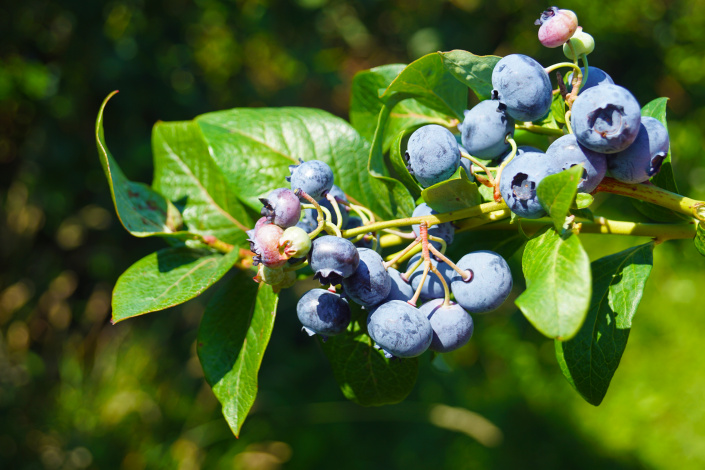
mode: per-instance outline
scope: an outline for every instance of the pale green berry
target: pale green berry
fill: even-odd
[[[310,250],[311,246],[311,241],[309,235],[302,229],[296,226],[285,229],[281,237],[279,243],[280,247],[289,258],[298,258],[306,256]]]
[[[580,26],[575,33],[570,39],[569,41],[573,46],[577,55],[580,56],[589,54],[594,50],[595,46],[594,38],[589,34],[583,31],[581,26]],[[564,55],[571,60],[576,60],[567,42],[563,46]]]
[[[286,277],[283,268],[270,268],[260,264],[258,271],[258,274],[256,278],[260,281],[270,285],[275,285],[279,284],[284,281]]]

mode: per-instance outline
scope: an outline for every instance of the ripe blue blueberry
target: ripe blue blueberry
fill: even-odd
[[[451,244],[454,238],[455,229],[451,222],[443,223],[429,226],[428,230],[428,234],[442,239],[449,245]],[[425,203],[420,203],[415,209],[411,217],[418,217],[436,214],[439,214]],[[420,235],[420,224],[416,224],[412,225],[412,229],[417,237]],[[441,243],[439,242],[431,241],[432,245],[437,249],[441,249]]]
[[[270,192],[266,198],[259,198],[263,205],[261,215],[265,216],[274,224],[284,228],[295,226],[299,220],[301,213],[301,204],[299,198],[290,189],[284,188],[279,188]]]
[[[521,217],[535,219],[544,216],[545,212],[536,195],[536,189],[543,178],[558,171],[551,164],[550,160],[545,154],[537,152],[527,152],[516,156],[508,163],[501,174],[499,186],[502,197],[511,211]]]
[[[603,84],[582,91],[572,106],[571,117],[571,122],[574,133],[579,142],[586,147],[596,152],[609,154],[619,152],[625,149],[634,142],[639,131],[641,118],[639,103],[627,89],[614,84]]]
[[[406,358],[419,356],[428,349],[433,337],[433,332],[429,320],[416,308],[401,300],[392,300],[377,307],[369,316],[367,322],[367,327],[370,337],[386,352],[396,357]]]
[[[584,169],[582,179],[578,186],[578,192],[592,192],[598,185],[604,177],[607,169],[607,164],[606,155],[595,152],[579,144],[579,143],[573,134],[568,134],[559,138],[550,145],[546,152],[546,157],[552,160],[551,164],[558,171],[565,170],[577,164],[582,164]]]
[[[460,153],[456,139],[448,129],[439,125],[432,124],[421,127],[414,132],[409,139],[405,156],[408,170],[424,188],[446,180],[457,170],[460,164]]]
[[[613,80],[605,71],[593,66],[588,66],[588,76],[586,82],[584,77],[585,71],[585,67],[581,68],[583,75],[583,83],[578,94],[583,93],[586,89],[605,84],[614,84]],[[569,92],[572,91],[573,71],[567,77],[567,88]]]
[[[313,199],[317,200],[324,196],[332,187],[334,180],[334,176],[330,167],[324,162],[317,160],[312,160],[303,162],[299,165],[292,165],[288,167],[292,175],[286,178],[291,184],[291,190],[300,189],[310,195]]]
[[[314,273],[314,278],[319,280],[322,285],[336,285],[341,283],[343,279],[352,275],[358,267],[360,260],[357,249],[349,240],[334,236],[326,235],[313,240],[309,256],[309,264]]]
[[[552,87],[548,75],[540,64],[530,57],[520,54],[512,54],[503,58],[496,64],[492,74],[492,84],[494,88],[493,94],[507,107],[507,113],[513,118],[519,121],[533,121],[541,118],[548,113],[552,102]]]
[[[456,272],[451,283],[451,289],[458,304],[470,313],[481,313],[495,310],[505,301],[511,291],[513,283],[511,271],[506,261],[497,253],[483,250],[470,253],[461,258],[457,264],[460,269],[472,271],[472,278],[467,282]]]
[[[429,350],[443,353],[455,350],[465,345],[470,339],[473,333],[474,327],[473,319],[461,306],[454,302],[450,303],[449,307],[443,307],[444,299],[435,299],[426,303],[419,308],[420,312],[429,319],[433,332],[433,337]]]
[[[420,297],[425,300],[434,299],[444,297],[445,292],[442,284],[440,280],[433,272],[429,271],[420,293]],[[455,271],[446,262],[439,262],[431,257],[431,264],[436,267],[448,285],[449,285]],[[424,269],[424,263],[421,263],[419,266],[409,277],[413,290],[416,291],[421,283]],[[419,252],[409,260],[408,267],[414,266],[423,255]]]
[[[611,176],[622,182],[635,184],[647,181],[660,170],[662,164],[668,153],[669,145],[669,138],[668,131],[662,123],[653,117],[642,117],[639,133],[635,141],[626,149],[618,153],[608,156],[607,163]]]
[[[350,322],[351,316],[350,308],[347,301],[336,294],[324,289],[312,289],[302,296],[297,304],[297,315],[299,320],[302,324],[304,329],[309,335],[318,334],[325,336],[330,336],[339,334],[345,331]]]
[[[345,294],[358,304],[365,307],[372,307],[380,303],[389,295],[391,288],[391,279],[384,266],[382,257],[378,253],[373,250],[364,248],[358,248],[359,256],[359,265],[352,275],[343,280],[342,284]]]
[[[471,156],[489,159],[495,158],[507,151],[510,146],[505,140],[507,135],[514,136],[514,119],[507,115],[505,108],[500,102],[493,100],[486,100],[477,104],[470,110],[466,110],[464,121],[457,126],[461,133],[463,146]]]
[[[389,293],[383,301],[384,303],[393,300],[409,301],[414,295],[414,290],[408,280],[404,280],[398,270],[390,267],[387,270],[391,280],[391,288]]]

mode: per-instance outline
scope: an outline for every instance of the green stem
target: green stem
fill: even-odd
[[[363,233],[379,231],[388,228],[393,228],[413,225],[422,223],[424,221],[431,225],[469,218],[496,211],[508,208],[503,202],[491,202],[454,211],[424,216],[403,218],[379,222],[362,227],[346,230],[342,233],[346,239]]]
[[[563,135],[562,130],[553,128],[549,128],[535,125],[531,123],[527,122],[523,124],[516,124],[514,129],[521,130],[525,130],[536,134],[552,136],[557,136],[559,137]]]
[[[702,201],[698,201],[666,190],[657,186],[649,184],[633,184],[623,183],[611,178],[604,178],[597,188],[595,192],[606,192],[621,195],[655,204],[660,206],[691,217],[696,216],[696,212],[702,205]]]
[[[579,66],[573,63],[569,62],[561,62],[563,63],[558,63],[551,66],[547,68],[545,68],[546,73],[550,73],[558,68],[567,67],[573,68],[577,74],[582,75],[582,71]]]
[[[587,56],[588,55],[584,54],[579,58],[581,58],[583,65],[583,69],[585,70],[582,83],[581,86],[581,90],[587,82],[589,73],[589,69]]]
[[[594,222],[586,220],[580,220],[580,233],[595,234],[606,234],[626,236],[639,236],[653,238],[660,240],[679,239],[691,239],[695,236],[696,225],[694,221],[683,223],[673,224],[639,223],[611,220],[599,217]],[[529,231],[536,231],[546,226],[550,226],[554,223],[551,219],[544,218],[534,220],[522,219],[521,224],[523,229]],[[518,230],[518,224],[512,224],[508,221],[501,221],[496,223],[486,224],[473,229],[478,231],[493,230]]]

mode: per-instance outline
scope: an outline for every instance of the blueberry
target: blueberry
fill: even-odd
[[[301,204],[299,198],[290,189],[284,188],[279,188],[270,192],[266,198],[259,198],[263,205],[261,215],[265,216],[274,224],[284,228],[292,227],[296,225],[299,220],[301,213]]]
[[[428,349],[433,337],[433,332],[429,320],[416,308],[401,300],[392,300],[381,305],[370,314],[367,321],[367,327],[369,335],[383,350],[397,357],[405,358],[418,356]]]
[[[544,216],[545,212],[536,195],[536,190],[540,182],[545,177],[558,171],[551,166],[551,159],[541,152],[527,152],[516,156],[508,163],[501,174],[499,186],[502,197],[511,211],[524,218],[535,219]]]
[[[359,256],[359,264],[353,274],[343,279],[342,284],[345,294],[358,304],[368,308],[376,305],[383,301],[389,294],[391,289],[391,279],[384,266],[382,257],[376,252],[370,249],[362,248],[358,248]]]
[[[441,282],[433,272],[430,270],[421,290],[420,297],[425,300],[434,299],[444,297],[445,293]],[[449,285],[455,271],[446,262],[439,262],[431,257],[431,264],[436,267],[447,283]],[[424,269],[424,263],[422,263],[409,277],[413,290],[416,291],[420,285]],[[408,267],[413,266],[422,257],[422,253],[418,253],[409,260]]]
[[[449,179],[460,165],[460,153],[456,139],[448,129],[439,125],[432,124],[424,126],[416,130],[409,139],[405,156],[409,171],[424,188]]]
[[[584,80],[585,68],[581,68],[583,75],[583,83],[578,94],[582,93],[587,89],[604,84],[614,84],[612,79],[605,71],[593,66],[588,66],[588,72],[587,81]],[[573,71],[567,77],[567,87],[568,91],[572,91]]]
[[[350,308],[347,301],[336,294],[324,289],[312,289],[302,296],[297,304],[297,315],[304,328],[309,335],[318,334],[325,336],[330,336],[339,334],[345,331],[350,322],[351,316]]]
[[[560,9],[556,7],[549,7],[534,24],[541,25],[538,34],[539,39],[542,45],[551,48],[559,47],[568,41],[575,32],[578,26],[578,21],[577,17],[573,11],[569,10]]]
[[[533,121],[541,118],[548,113],[552,103],[552,88],[548,75],[539,63],[526,55],[518,54],[512,54],[503,58],[496,64],[492,74],[492,84],[495,89],[493,93],[507,108],[507,113],[513,118],[520,121]]]
[[[586,147],[600,153],[616,153],[625,149],[634,142],[639,131],[641,117],[639,104],[632,94],[626,89],[617,85],[609,84],[603,84],[582,91],[572,106],[571,122],[574,133],[579,142]]]
[[[578,191],[587,193],[591,192],[596,188],[605,175],[607,168],[607,164],[606,155],[595,152],[586,148],[579,143],[573,134],[568,134],[559,138],[550,145],[546,152],[546,156],[552,160],[551,164],[558,171],[565,170],[577,164],[582,164],[584,169],[583,177],[578,186]]]
[[[505,301],[511,291],[513,283],[511,271],[506,261],[497,253],[490,251],[476,251],[466,255],[456,264],[460,269],[472,271],[472,279],[466,281],[456,272],[451,283],[451,289],[458,304],[470,313],[481,313],[495,310]]]
[[[465,117],[463,123],[457,126],[461,133],[463,146],[471,156],[490,159],[494,158],[507,151],[511,147],[505,141],[507,134],[514,136],[514,119],[508,116],[503,106],[496,100],[486,100],[479,103],[470,110],[465,111]]]
[[[433,332],[433,337],[429,349],[434,351],[443,353],[455,350],[465,345],[470,339],[473,333],[474,327],[473,319],[461,306],[454,302],[450,303],[449,307],[443,307],[444,299],[435,299],[426,303],[419,308],[420,312],[429,319]]]
[[[314,273],[314,278],[319,280],[324,285],[332,284],[336,285],[341,283],[343,279],[352,275],[358,267],[360,260],[357,249],[349,240],[329,235],[325,235],[313,241],[308,257],[310,266]]]
[[[428,230],[428,234],[442,239],[449,245],[453,242],[455,230],[451,222],[443,223],[429,226]],[[418,217],[437,214],[439,213],[425,203],[420,203],[415,209],[411,217]],[[420,224],[416,224],[411,227],[417,238],[420,234]],[[440,250],[441,246],[441,242],[431,242],[434,247]]]
[[[264,264],[267,268],[274,268],[283,266],[287,261],[289,256],[285,254],[283,249],[280,249],[280,240],[284,232],[282,228],[273,224],[263,224],[252,231],[254,238],[251,238],[251,249],[255,254],[253,261],[256,265],[260,263]]]
[[[398,270],[390,267],[387,270],[391,280],[391,288],[389,293],[383,302],[394,300],[408,301],[414,296],[414,290],[409,281],[404,280]]]
[[[669,138],[668,131],[662,123],[653,117],[642,117],[639,132],[635,141],[625,150],[609,156],[607,163],[611,176],[620,181],[627,183],[639,183],[647,181],[660,170],[662,164],[668,153],[669,145]]]
[[[317,210],[312,212],[308,210],[305,210],[302,212],[303,216],[301,220],[295,225],[308,233],[312,232],[317,228],[318,224],[317,219]]]
[[[301,189],[314,199],[317,200],[324,196],[332,187],[334,180],[334,176],[330,167],[324,162],[317,160],[311,160],[297,165],[292,165],[288,167],[292,175],[286,178],[291,184],[291,190]]]

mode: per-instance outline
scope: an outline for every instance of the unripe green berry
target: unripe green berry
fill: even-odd
[[[302,229],[296,226],[285,229],[281,237],[279,244],[289,258],[297,258],[304,257],[309,253],[311,246],[311,241],[309,235]]]
[[[578,27],[578,28],[574,35],[570,38],[569,42],[573,45],[576,53],[579,57],[583,55],[588,55],[594,50],[595,44],[593,37],[590,34],[583,32],[582,27]],[[563,46],[564,55],[571,60],[576,60],[567,42]]]
[[[269,268],[260,263],[259,267],[258,272],[256,279],[267,284],[272,285],[276,285],[282,283],[286,278],[284,270],[281,268]]]

